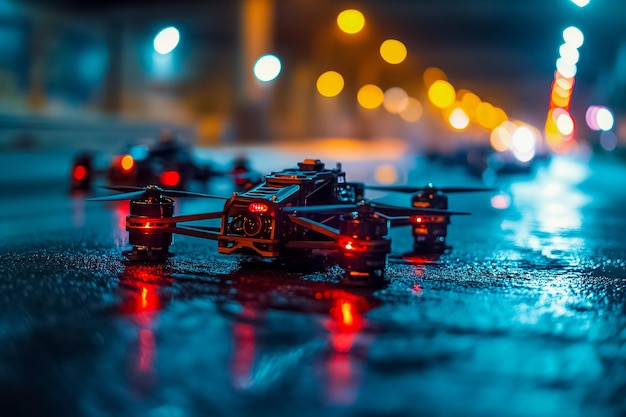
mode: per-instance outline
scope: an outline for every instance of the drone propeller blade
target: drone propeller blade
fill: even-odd
[[[470,213],[464,212],[453,212],[448,210],[424,208],[404,207],[368,202],[363,205],[369,205],[380,215],[384,217],[418,216],[421,215],[465,215]],[[332,204],[330,205],[292,206],[283,208],[282,210],[295,215],[311,213],[320,214],[345,214],[358,211],[360,205],[356,204]]]
[[[424,190],[428,188],[423,186],[422,187],[410,186],[366,186],[367,189],[382,191],[396,192],[405,193],[417,193]],[[476,187],[433,187],[433,191],[434,190],[440,191],[444,193],[467,192],[496,191],[496,188]]]
[[[482,187],[443,187],[439,188],[439,186],[437,189],[445,193],[466,192],[479,192],[494,191],[498,190],[496,188]]]
[[[159,189],[160,193],[163,195],[171,197],[196,197],[217,199],[226,200],[228,199],[228,197],[218,196],[201,193],[177,190],[167,189]],[[139,191],[145,193],[147,189],[146,187],[128,186],[105,186],[102,188],[128,193]],[[135,196],[129,197],[123,197],[118,199],[127,199],[131,198],[140,197],[141,194]],[[121,197],[124,194],[120,194]]]
[[[143,197],[145,194],[145,190],[137,191],[119,194],[100,197],[97,197],[86,199],[88,201],[110,201],[127,200],[131,200],[137,198]]]
[[[444,209],[423,208],[411,207],[405,207],[376,203],[371,205],[376,209],[376,213],[383,214],[388,217],[416,216],[425,215],[468,215],[471,213],[465,212],[455,212]]]
[[[187,191],[171,190],[162,190],[162,194],[167,196],[174,197],[196,197],[216,199],[227,200],[230,198],[228,197],[212,195],[201,193],[191,192]]]
[[[366,185],[365,188],[373,190],[384,191],[396,192],[405,193],[415,193],[420,191],[424,189],[424,187],[402,186],[374,186]]]
[[[287,212],[291,214],[297,215],[301,213],[328,214],[344,214],[356,211],[358,207],[354,204],[331,204],[329,205],[322,205],[300,206],[288,206],[283,208],[283,211]]]
[[[115,191],[124,192],[130,192],[142,190],[145,190],[145,187],[135,186],[103,186],[100,188],[103,188]]]

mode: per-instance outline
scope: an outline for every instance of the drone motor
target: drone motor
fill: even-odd
[[[133,247],[132,251],[126,252],[125,256],[132,260],[159,260],[168,258],[168,251],[169,247],[172,243],[172,233],[162,230],[171,224],[164,223],[145,221],[148,219],[164,219],[173,217],[175,203],[173,199],[161,195],[158,188],[151,189],[148,185],[146,197],[130,201],[130,213],[127,217],[126,229],[129,233],[129,242]]]
[[[355,285],[369,285],[377,281],[382,281],[387,261],[387,255],[391,250],[391,241],[384,237],[388,232],[388,223],[386,219],[374,214],[372,206],[364,205],[359,207],[357,212],[341,216],[338,242],[340,249],[340,256],[339,261],[340,265],[345,271],[344,283]]]

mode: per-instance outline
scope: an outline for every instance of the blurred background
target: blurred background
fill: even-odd
[[[450,155],[476,148],[508,154],[521,163],[555,152],[566,153],[589,149],[605,152],[620,150],[626,142],[626,38],[626,10],[620,0],[538,0],[524,1],[478,0],[384,0],[325,1],[321,0],[123,0],[0,0],[0,148],[74,147],[97,149],[154,135],[165,126],[176,129],[180,136],[196,146],[290,142],[305,144],[314,138],[395,139],[419,154]]]

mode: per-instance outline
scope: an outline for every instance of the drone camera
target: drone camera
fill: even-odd
[[[230,213],[231,218],[228,229],[229,234],[232,234],[245,237],[255,238],[270,239],[273,228],[273,218],[270,212],[270,208],[268,204],[258,202],[254,202],[243,206],[239,205],[233,206],[232,210]]]

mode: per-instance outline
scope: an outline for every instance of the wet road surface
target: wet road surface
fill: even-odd
[[[410,229],[393,228],[387,286],[375,289],[349,287],[338,284],[341,272],[332,259],[321,255],[307,262],[279,263],[216,254],[215,242],[176,236],[173,257],[163,265],[135,265],[123,261],[122,251],[128,248],[123,226],[127,208],[123,203],[86,203],[81,196],[69,196],[57,161],[46,181],[38,177],[2,184],[14,199],[2,201],[0,243],[0,402],[9,415],[86,416],[328,415],[533,416],[618,416],[626,414],[626,218],[623,214],[626,191],[621,185],[626,167],[609,157],[585,159],[558,157],[537,167],[532,173],[498,178],[495,184],[501,192],[450,195],[450,210],[470,211],[473,215],[453,217],[447,237],[453,249],[436,259],[411,253]],[[463,169],[407,158],[393,163],[410,183],[443,185],[478,185]],[[192,199],[179,202],[180,215],[217,208],[205,200]],[[371,182],[371,169],[346,164],[347,179]],[[408,196],[373,194],[399,204],[408,204]],[[218,181],[207,191],[222,192],[229,186]],[[21,155],[26,162],[47,156]]]

